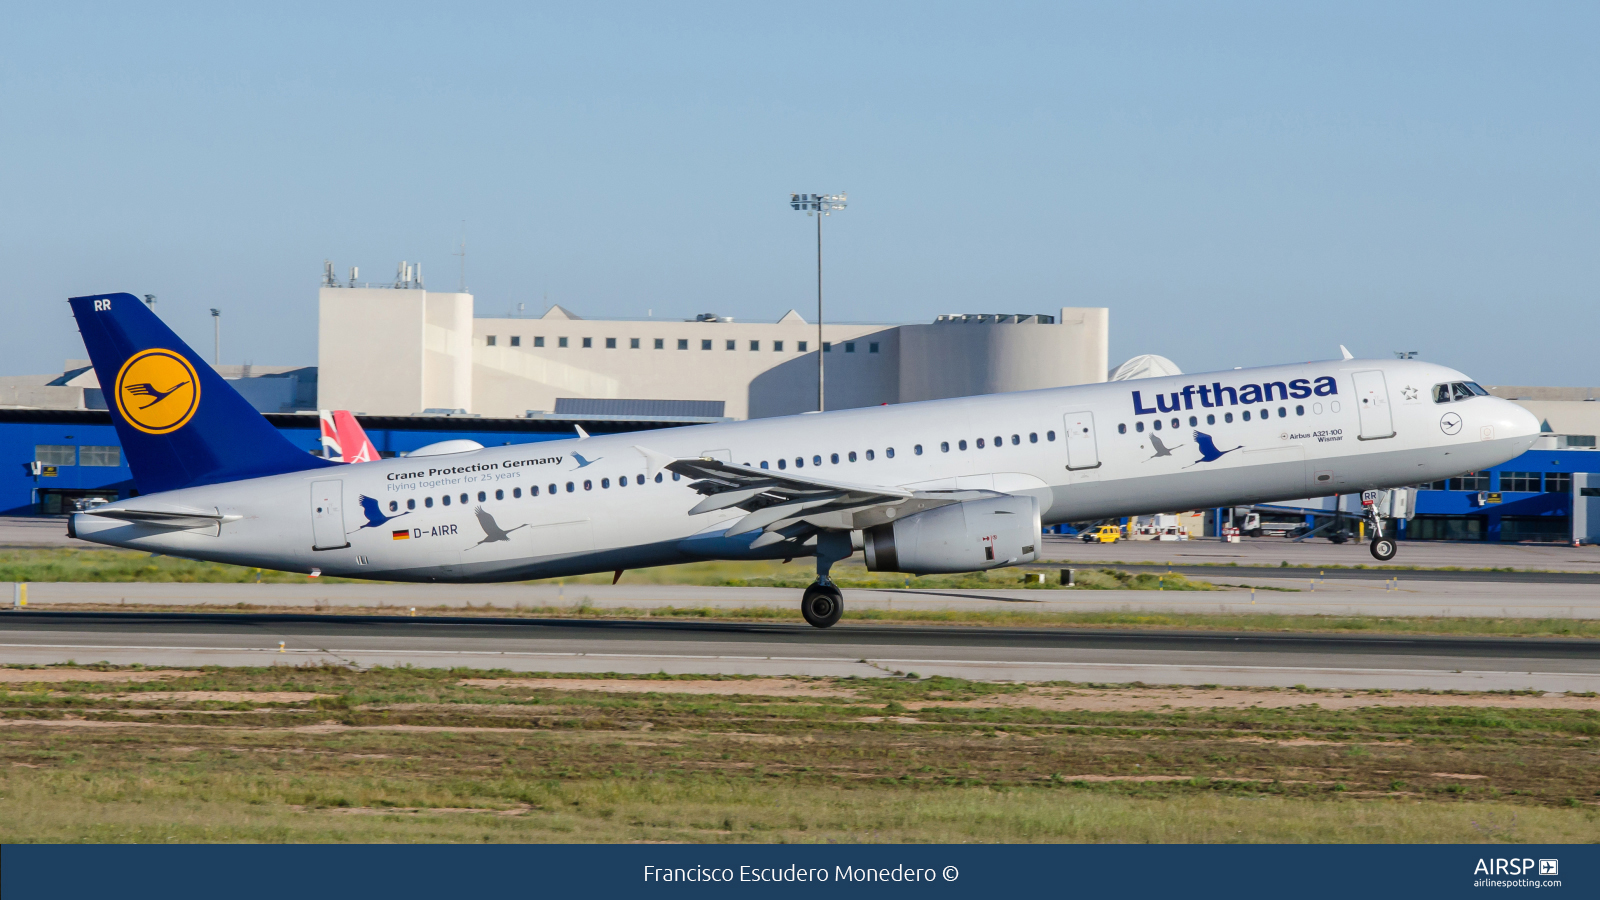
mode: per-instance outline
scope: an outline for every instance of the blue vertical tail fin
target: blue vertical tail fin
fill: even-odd
[[[127,292],[71,298],[70,303],[136,484],[143,494],[337,465],[294,446],[137,298]]]

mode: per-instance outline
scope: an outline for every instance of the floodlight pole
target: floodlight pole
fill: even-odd
[[[803,194],[791,194],[791,208],[797,210],[805,210],[808,215],[815,215],[817,219],[817,319],[818,337],[817,342],[818,364],[818,412],[825,411],[825,377],[823,327],[822,232],[822,217],[834,211],[846,208],[847,194],[842,193],[835,195]]]
[[[816,215],[817,233],[817,322],[818,336],[817,341],[818,363],[818,412],[825,411],[825,386],[823,344],[823,292],[822,269],[822,215],[819,211]]]
[[[211,308],[210,313],[213,318],[214,324],[214,347],[213,366],[220,366],[220,310],[216,308]]]

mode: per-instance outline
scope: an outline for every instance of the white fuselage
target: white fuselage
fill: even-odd
[[[807,546],[786,543],[750,551],[749,541],[721,535],[743,512],[734,508],[690,516],[700,494],[670,472],[652,472],[638,446],[673,457],[713,457],[833,481],[928,490],[979,489],[1036,496],[1045,524],[1167,511],[1285,500],[1415,484],[1499,464],[1529,449],[1539,430],[1536,418],[1514,403],[1486,396],[1435,404],[1434,385],[1471,380],[1455,370],[1416,361],[1344,360],[953,399],[731,423],[505,446],[440,456],[392,459],[146,495],[116,505],[125,508],[196,510],[228,517],[221,526],[183,529],[76,515],[72,530],[85,540],[188,557],[292,571],[404,581],[505,581],[660,565],[710,558],[766,558],[808,555]],[[1278,385],[1271,401],[1258,401],[1245,388]]]

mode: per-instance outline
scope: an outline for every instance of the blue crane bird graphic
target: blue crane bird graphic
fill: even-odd
[[[146,409],[160,402],[183,387],[191,383],[187,380],[163,392],[150,383],[126,384],[123,389],[130,395],[141,397],[150,397],[154,399],[138,408]]]
[[[1198,448],[1202,454],[1201,458],[1190,464],[1187,468],[1203,463],[1214,462],[1226,454],[1242,448],[1242,444],[1227,450],[1219,450],[1211,436],[1202,432],[1194,431],[1193,435]]]
[[[381,504],[379,500],[363,495],[358,495],[358,502],[367,521],[356,529],[356,531],[368,528],[374,528],[382,526],[393,519],[409,514],[409,512],[402,512],[392,516],[385,515],[381,508]]]

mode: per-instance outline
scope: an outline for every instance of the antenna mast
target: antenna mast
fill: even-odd
[[[465,222],[463,221],[462,235],[459,246],[459,250],[451,254],[460,257],[460,278],[458,290],[459,293],[466,293],[467,289],[465,281],[465,266],[467,251],[467,246],[465,236]]]

